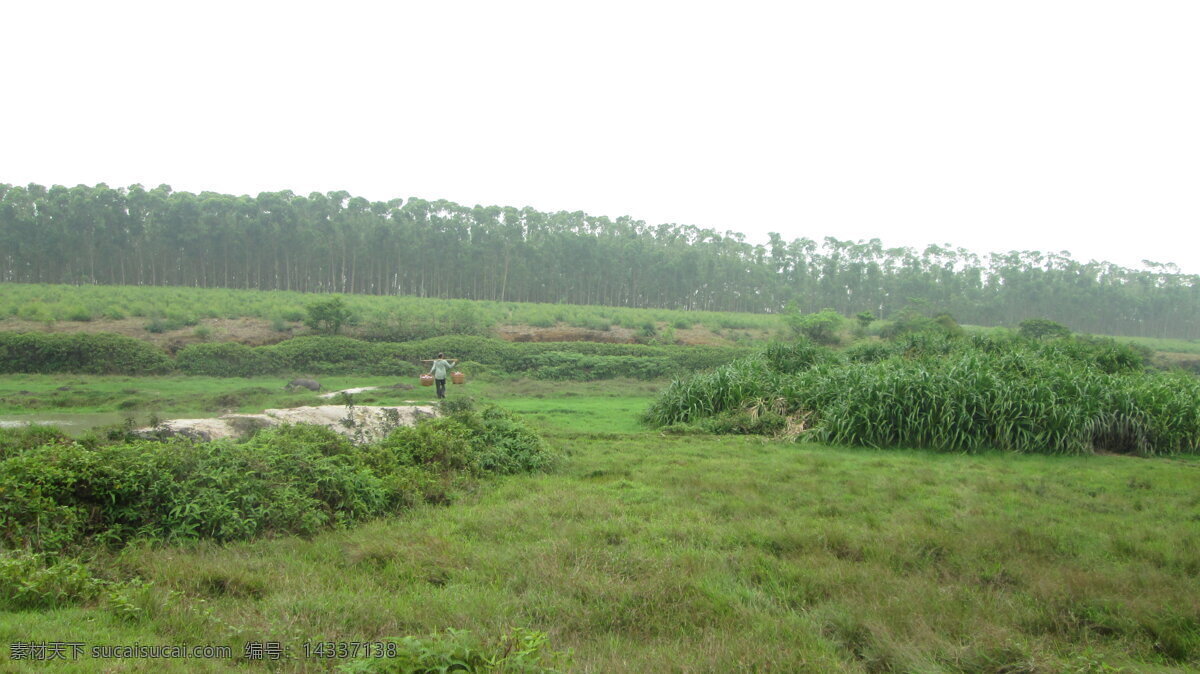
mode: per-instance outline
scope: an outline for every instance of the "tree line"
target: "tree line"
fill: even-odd
[[[247,196],[173,191],[170,187],[0,185],[0,280],[10,282],[191,286],[373,294],[723,311],[777,312],[792,304],[807,313],[830,307],[847,316],[866,311],[887,319],[908,308],[950,313],[962,323],[1009,326],[1029,317],[1048,317],[1082,331],[1139,336],[1200,338],[1200,276],[1183,274],[1174,265],[1149,263],[1136,270],[1104,262],[1074,260],[1067,252],[1018,251],[980,256],[959,247],[931,245],[922,250],[884,246],[879,240],[791,239],[772,233],[767,244],[750,244],[742,234],[675,224],[650,225],[630,218],[496,206],[466,207],[446,200],[400,199],[372,201],[340,191],[303,196],[286,191]]]

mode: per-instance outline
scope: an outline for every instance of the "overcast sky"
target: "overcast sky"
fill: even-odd
[[[1071,252],[1077,259],[1104,259],[1135,267],[1148,258],[1200,274],[1200,5],[1187,1],[845,1],[773,3],[629,2],[54,2],[6,3],[0,28],[0,57],[5,65],[1,103],[0,183],[171,185],[177,190],[243,193],[288,189],[300,194],[341,189],[375,200],[410,197],[576,211],[740,231],[756,242],[773,230],[789,238],[881,239],[887,246],[950,243],[982,253],[1015,249]]]

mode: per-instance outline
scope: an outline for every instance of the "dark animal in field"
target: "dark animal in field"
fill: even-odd
[[[316,380],[302,378],[300,379],[296,379],[285,385],[284,390],[293,391],[303,387],[312,391],[317,391],[321,390],[321,386]]]

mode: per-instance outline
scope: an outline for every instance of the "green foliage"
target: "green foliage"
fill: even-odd
[[[0,332],[0,373],[53,373],[68,372],[92,374],[126,374],[139,375],[165,373],[174,368],[171,359],[161,350],[143,341],[117,335],[101,333],[14,333]]]
[[[6,429],[0,433],[0,460],[20,453],[26,450],[43,445],[56,444],[69,444],[75,441],[54,427],[35,425]]]
[[[92,313],[84,307],[76,305],[67,308],[64,317],[65,320],[79,322],[90,322],[93,318]]]
[[[589,355],[562,351],[551,351],[533,355],[528,358],[529,372],[534,378],[563,381],[583,381],[621,377],[649,379],[669,376],[678,370],[667,358],[652,357]]]
[[[822,358],[809,357],[806,346],[793,361],[787,347],[774,345],[764,354],[671,384],[643,416],[651,425],[694,424],[706,418],[738,413],[763,400],[782,401],[782,413],[805,423],[807,438],[833,443],[885,447],[918,447],[957,451],[1002,450],[1071,454],[1102,450],[1144,455],[1200,452],[1200,381],[1185,374],[1146,371],[1135,349],[1108,341],[1075,339],[1038,342],[1015,338],[954,338],[943,333],[919,332],[902,335],[890,344],[859,347],[841,355],[827,351]],[[731,432],[746,432],[750,426],[733,424]]]
[[[277,373],[280,369],[272,355],[271,351],[235,343],[205,343],[190,345],[179,351],[176,357],[176,367],[182,373],[192,375],[202,375],[226,377],[245,377]]]
[[[1020,321],[1018,333],[1028,339],[1053,339],[1069,337],[1071,333],[1069,328],[1052,320],[1041,318],[1032,318]]]
[[[892,346],[876,341],[860,341],[847,348],[844,352],[845,357],[851,362],[875,362],[892,356],[896,352]]]
[[[415,376],[420,369],[416,362],[442,351],[464,364],[471,362],[493,371],[511,374],[527,374],[539,379],[570,380],[608,379],[616,377],[659,378],[712,367],[728,362],[750,351],[725,347],[690,347],[582,342],[558,343],[513,343],[490,338],[463,336],[440,337],[405,343],[369,342],[343,337],[310,337],[293,338],[275,345],[255,347],[233,344],[197,344],[186,347],[176,356],[179,370],[188,374],[218,376],[247,376],[301,373]]]
[[[314,331],[332,335],[338,334],[343,324],[351,318],[351,312],[342,297],[333,297],[328,299],[315,302],[306,308],[305,324]]]
[[[790,374],[806,370],[819,363],[830,361],[833,357],[832,352],[813,343],[806,338],[800,338],[790,343],[774,342],[769,345],[763,353],[767,363],[774,372]]]
[[[0,610],[11,611],[58,608],[95,598],[103,588],[103,582],[93,577],[85,565],[73,559],[53,559],[41,554],[21,551],[0,552]]]
[[[518,672],[530,674],[554,674],[567,664],[568,656],[549,649],[547,636],[540,632],[516,628],[494,640],[485,640],[468,631],[451,629],[443,633],[421,638],[411,636],[393,640],[397,647],[396,657],[373,659],[359,658],[340,666],[338,671],[349,674],[432,674],[444,672],[482,673],[491,672]]]
[[[478,411],[465,409],[448,416],[397,429],[380,442],[359,447],[329,429],[310,426],[288,426],[263,430],[245,442],[133,441],[90,447],[38,430],[0,431],[4,452],[0,465],[0,545],[42,552],[70,551],[92,544],[117,546],[137,538],[170,541],[197,539],[228,541],[277,534],[310,535],[322,529],[374,517],[420,501],[447,501],[450,487],[464,478],[536,470],[549,466],[552,457],[540,438],[498,408],[488,407]]]
[[[898,316],[879,331],[880,336],[889,339],[912,333],[935,333],[953,337],[963,336],[963,330],[950,314],[940,313],[931,317],[926,315],[916,308],[909,307],[902,311]]]
[[[793,303],[782,316],[795,337],[804,337],[818,344],[827,345],[837,345],[840,340],[837,334],[843,324],[845,319],[833,309],[823,309],[820,313],[802,314]]]

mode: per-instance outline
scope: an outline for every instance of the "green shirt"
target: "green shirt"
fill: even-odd
[[[433,372],[435,379],[446,379],[447,373],[451,366],[447,360],[439,359],[434,362],[431,371]]]

